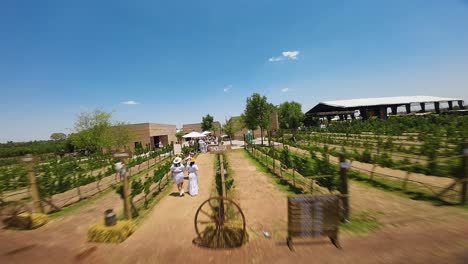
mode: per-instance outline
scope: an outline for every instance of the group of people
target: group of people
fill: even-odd
[[[182,163],[182,158],[178,157],[175,158],[172,165],[170,169],[173,175],[173,181],[178,186],[179,196],[184,196],[185,193],[183,185],[184,185],[184,180],[185,174],[183,173],[187,170],[189,183],[187,192],[192,196],[198,195],[198,172],[199,168],[195,163],[195,157],[193,157],[193,154],[189,154],[185,159],[186,164],[185,167]]]
[[[218,145],[218,138],[214,136],[207,135],[206,137],[202,138],[201,138],[197,141],[193,139],[191,139],[188,143],[189,146],[195,146],[195,144],[198,148],[197,151],[199,151],[201,153],[206,153],[208,150],[208,146],[212,144],[217,145]]]
[[[207,135],[209,136],[205,137],[205,142],[209,145],[211,144],[218,145],[218,138],[215,136]]]

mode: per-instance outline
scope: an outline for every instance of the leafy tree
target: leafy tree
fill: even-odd
[[[232,145],[232,139],[236,130],[235,124],[234,123],[232,119],[233,118],[227,119],[226,117],[225,121],[225,125],[224,123],[223,128],[224,133],[226,133],[229,137],[231,145]]]
[[[213,123],[214,121],[213,116],[212,116],[208,114],[206,116],[202,117],[202,120],[201,127],[203,131],[210,131],[214,129]]]
[[[252,137],[255,138],[254,132],[258,127],[258,121],[253,117],[249,117],[244,113],[242,114],[241,115],[241,122],[242,126],[248,129],[252,132]]]
[[[295,142],[295,138],[297,130],[302,124],[303,118],[304,120],[304,115],[301,109],[301,104],[300,104],[296,102],[292,101],[290,102],[285,102],[280,105],[278,109],[279,115],[279,122],[280,128],[285,129],[289,129],[293,130],[293,138]]]
[[[304,115],[301,108],[301,104],[300,104],[296,102],[293,101],[289,102],[285,102],[280,105],[278,109],[279,118],[279,122],[280,128],[284,129],[288,129],[297,130],[302,124],[302,120],[303,122]]]
[[[133,140],[134,136],[128,128],[126,123],[122,122],[111,122],[112,113],[98,109],[92,112],[81,112],[75,123],[75,133],[69,136],[71,142],[76,148],[93,152],[101,152],[105,149],[109,149],[115,147],[121,150]]]
[[[67,136],[65,135],[67,134],[61,133],[52,133],[50,137],[51,140],[58,141],[65,140]]]
[[[103,148],[108,148],[112,147],[112,140],[110,136],[109,129],[111,126],[111,113],[98,109],[92,112],[83,112],[79,114],[78,118],[75,123],[75,129],[76,133],[71,136],[73,144],[77,147],[81,149],[85,149],[89,150],[93,152],[98,151],[102,151]]]
[[[269,128],[270,122],[270,116],[274,109],[274,106],[268,102],[266,97],[261,95],[255,92],[252,96],[247,98],[246,103],[246,107],[244,111],[243,118],[244,122],[249,129],[254,129],[260,126],[261,134],[261,142],[263,146],[263,134],[264,130]]]
[[[133,141],[134,136],[128,128],[126,123],[122,122],[118,122],[112,126],[110,130],[110,135],[109,135],[112,139],[111,141],[113,146],[120,150],[123,150],[127,144],[128,144]]]
[[[0,143],[0,158],[21,156],[27,154],[31,154],[36,155],[40,154],[53,153],[61,149],[67,149],[68,140],[57,141],[51,140],[41,141],[19,142]]]
[[[182,132],[177,132],[176,135],[177,140],[180,144],[182,141],[184,133]]]

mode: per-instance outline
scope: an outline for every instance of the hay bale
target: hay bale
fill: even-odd
[[[134,231],[135,227],[132,221],[119,221],[113,226],[106,226],[102,223],[96,224],[91,227],[88,231],[88,242],[107,243],[120,243],[127,239]]]
[[[9,228],[17,229],[22,230],[26,230],[35,229],[46,224],[48,222],[48,218],[47,215],[39,213],[29,213],[25,212],[17,215],[12,216],[7,218],[3,221],[5,225]]]

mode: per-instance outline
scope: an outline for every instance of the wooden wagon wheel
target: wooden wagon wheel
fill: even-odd
[[[199,241],[203,241],[204,244],[209,245],[213,245],[214,240],[217,239],[219,244],[220,235],[227,230],[240,230],[240,238],[236,246],[241,246],[244,242],[246,231],[246,226],[245,217],[239,205],[233,201],[225,197],[212,197],[202,203],[196,213],[194,222]],[[224,206],[219,206],[224,204]]]
[[[30,226],[31,224],[30,219],[18,217],[22,213],[31,213],[31,209],[25,202],[17,201],[7,202],[3,203],[0,209],[0,219],[6,226],[11,227],[15,227]]]
[[[9,202],[5,202],[0,205],[0,215],[3,217],[15,217],[22,213],[26,212],[30,213],[31,212],[31,208],[29,208],[25,202],[15,201],[11,201]]]

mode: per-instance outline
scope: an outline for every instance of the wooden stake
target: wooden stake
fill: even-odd
[[[373,164],[370,176],[370,180],[373,180],[375,169],[376,168],[376,164]]]
[[[343,200],[342,198],[343,204],[344,212],[342,221],[346,221],[349,217],[349,198],[348,185],[347,168],[342,164],[345,164],[345,156],[344,154],[340,154],[339,158],[340,162],[340,172],[341,186],[340,191],[342,195],[344,195]]]
[[[462,173],[462,178],[464,181],[462,182],[461,197],[461,204],[464,205],[468,203],[468,192],[467,194],[468,190],[468,143],[466,142],[462,144],[462,148],[461,149],[463,157],[462,158],[462,169],[463,169]]]
[[[44,213],[44,210],[42,206],[40,197],[39,192],[37,186],[36,179],[33,167],[34,165],[33,159],[32,155],[28,154],[23,160],[25,162],[28,172],[29,183],[30,183],[31,196],[33,203],[33,212],[38,213]]]
[[[124,202],[124,206],[125,216],[127,220],[131,220],[132,218],[131,207],[129,191],[129,182],[128,178],[129,176],[129,172],[126,172],[123,178],[123,188]]]
[[[409,171],[407,171],[406,174],[405,179],[403,183],[402,189],[405,190],[406,190],[407,186],[407,181],[409,180],[411,172]]]

